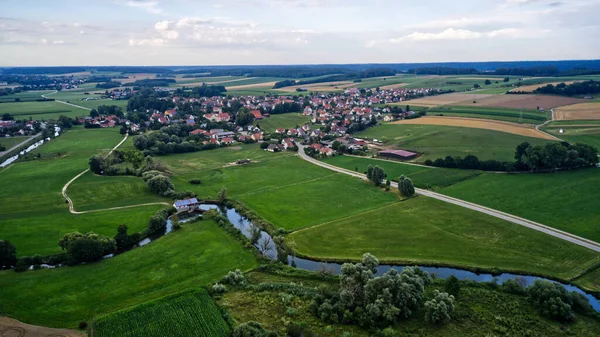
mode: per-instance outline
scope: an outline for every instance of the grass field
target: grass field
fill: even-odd
[[[220,311],[206,290],[201,289],[163,298],[136,306],[132,308],[112,313],[95,320],[92,330],[93,336],[100,337],[126,336],[133,337],[137,336],[158,337],[169,335],[197,337],[229,336],[229,327],[221,315]]]
[[[5,96],[0,96],[0,103],[15,102],[15,98],[20,100],[20,102],[34,101],[42,98],[41,95],[46,94],[53,92],[52,90],[44,90],[40,91],[27,91]],[[0,104],[0,110],[2,106]]]
[[[524,110],[521,117],[521,110],[512,109],[481,107],[455,106],[446,106],[442,107],[432,108],[427,111],[427,115],[437,115],[463,117],[480,118],[490,119],[503,121],[528,123],[531,124],[540,124],[547,120],[546,114],[538,112],[535,110]]]
[[[257,264],[251,252],[223,231],[216,223],[209,221],[203,221],[186,225],[180,230],[165,236],[150,244],[101,262],[72,267],[16,273],[12,271],[0,271],[0,312],[28,323],[56,327],[76,327],[80,321],[88,321],[98,315],[102,315],[184,290],[201,286],[217,281],[229,271],[237,268],[244,270],[254,268]]]
[[[300,126],[310,121],[310,117],[301,115],[300,113],[289,113],[285,114],[270,115],[271,117],[260,120],[253,123],[256,125],[258,124],[262,130],[269,133],[274,132],[278,128],[283,128],[288,129]]]
[[[548,141],[540,139],[496,131],[481,129],[460,127],[429,125],[409,125],[388,124],[372,128],[358,134],[357,136],[384,141],[385,145],[395,148],[418,152],[424,154],[416,160],[422,162],[428,159],[434,160],[438,158],[448,156],[465,156],[471,154],[483,160],[493,159],[503,161],[513,161],[515,148],[519,144],[526,141],[534,145],[547,143]]]
[[[76,175],[87,168],[88,158],[95,153],[105,152],[116,145],[122,138],[117,129],[84,129],[79,127],[68,131],[59,137],[45,144],[32,153],[41,155],[41,159],[15,163],[0,171],[0,183],[3,187],[0,197],[0,214],[2,214],[2,226],[0,226],[0,238],[9,240],[16,245],[19,256],[58,253],[60,249],[56,242],[66,233],[78,230],[82,232],[93,231],[101,234],[113,236],[118,225],[124,223],[128,225],[132,231],[138,231],[146,227],[149,216],[162,207],[158,206],[143,207],[104,213],[94,213],[79,215],[73,215],[68,212],[68,207],[61,193],[62,186]],[[121,185],[115,184],[112,198],[82,190],[74,200],[77,208],[81,204],[82,208],[94,209],[98,206],[114,205],[118,197],[130,193],[121,192]],[[96,192],[101,193],[106,185],[100,184]],[[126,199],[118,206],[128,203]],[[77,181],[73,186],[77,192]],[[139,186],[139,182],[135,181],[135,186]],[[127,180],[126,176],[118,179]],[[84,177],[83,183],[86,188]]]
[[[474,170],[460,170],[417,166],[390,161],[363,157],[339,156],[324,159],[326,163],[362,173],[366,172],[368,165],[378,166],[384,169],[388,179],[395,181],[403,174],[412,179],[416,187],[436,190],[443,187],[478,176],[482,172]]]
[[[425,197],[417,197],[410,200],[380,208],[349,218],[295,232],[289,235],[286,240],[301,255],[327,259],[350,259],[357,260],[366,252],[370,252],[383,261],[423,264],[440,264],[453,266],[493,268],[531,272],[565,278],[574,277],[586,269],[600,262],[600,254],[539,232],[477,212]]]
[[[4,146],[7,150],[21,143],[30,138],[31,137],[25,136],[15,136],[17,137],[12,137],[8,138],[0,137],[0,145]]]
[[[49,100],[48,102],[30,102],[8,103],[2,103],[0,106],[0,111],[11,114],[16,119],[27,119],[31,118],[39,120],[56,119],[60,116],[63,115],[70,117],[83,116],[88,116],[89,111]]]
[[[574,283],[579,286],[596,292],[600,291],[600,268],[597,268],[592,271],[586,274],[582,277],[576,280]]]
[[[600,149],[600,123],[595,123],[588,121],[572,121],[578,123],[564,124],[557,122],[553,122],[544,127],[544,131],[566,140],[572,143],[581,143],[588,144]],[[562,128],[563,133],[559,133]]]
[[[600,241],[600,229],[597,225],[600,221],[596,191],[600,190],[600,170],[591,169],[557,172],[549,174],[484,174],[476,178],[445,188],[441,192],[448,195],[513,214],[593,240]]]

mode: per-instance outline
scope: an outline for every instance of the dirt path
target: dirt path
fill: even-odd
[[[11,318],[0,316],[0,336],[3,337],[76,337],[87,336],[86,334],[75,330],[63,329],[58,329],[26,324]]]
[[[419,118],[392,122],[391,124],[427,125],[455,126],[462,127],[485,129],[496,131],[505,132],[530,137],[552,140],[559,140],[558,138],[549,134],[539,131],[537,128],[525,126],[515,123],[500,121],[477,118],[456,117],[438,116],[428,116]]]
[[[89,111],[93,110],[92,109],[77,105],[67,102],[60,100],[55,100],[55,102],[56,102],[74,107],[82,109]],[[55,94],[59,91],[54,91],[54,92],[48,94],[44,94],[40,96],[43,98],[49,98],[46,96]]]
[[[80,177],[89,171],[89,169],[87,169],[77,175],[64,185],[62,189],[62,195],[67,201],[69,205],[69,210],[71,214],[83,214],[97,212],[115,210],[146,206],[155,205],[171,205],[165,202],[149,203],[133,205],[124,206],[93,210],[85,211],[75,211],[73,203],[71,199],[67,194],[67,190],[70,185],[71,184]],[[109,156],[115,150],[123,144],[127,139],[129,135],[127,133],[123,140],[116,145],[105,157],[105,158]]]
[[[541,232],[595,251],[600,253],[600,243],[590,240],[538,223],[513,215],[500,211],[476,204],[427,190],[416,188],[416,194],[432,198],[476,211],[517,224]],[[299,145],[298,155],[303,159],[311,163],[336,172],[342,173],[365,180],[367,180],[366,175],[345,169],[322,162],[308,156],[304,152],[305,146]],[[392,181],[391,188],[398,188],[398,184]]]

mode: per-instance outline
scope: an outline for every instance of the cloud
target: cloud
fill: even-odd
[[[158,38],[154,39],[129,39],[129,42],[128,40],[130,46],[153,46],[153,47],[166,45],[164,44],[167,42],[163,39]]]
[[[163,10],[157,6],[159,6],[159,5],[158,1],[152,0],[130,0],[125,3],[125,5],[129,7],[141,9],[147,11],[148,13],[155,14],[162,14]]]
[[[64,41],[62,40],[55,40],[51,43],[55,45],[60,45],[64,44]]]

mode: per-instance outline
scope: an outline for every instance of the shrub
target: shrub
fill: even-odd
[[[236,286],[237,285],[245,285],[247,281],[245,277],[242,272],[238,269],[234,270],[236,272],[230,271],[225,278],[225,280],[228,284]]]
[[[453,275],[452,275],[446,280],[445,285],[445,290],[448,294],[452,295],[456,298],[459,296],[460,292],[460,281]]]
[[[201,184],[201,180],[199,179],[193,179],[189,180],[189,183],[192,184],[196,185]]]
[[[83,321],[79,323],[79,326],[78,326],[80,330],[82,330],[87,329],[88,325],[88,323],[84,321]]]
[[[276,337],[277,334],[264,329],[259,322],[250,321],[241,324],[235,328],[232,334],[233,337]]]
[[[447,294],[449,293],[441,292],[435,289],[434,294],[434,298],[429,301],[425,302],[426,314],[426,320],[439,325],[448,322],[451,318],[450,314],[454,311],[454,296]]]
[[[28,265],[22,260],[18,260],[16,264],[15,269],[16,272],[23,272],[27,270],[28,269]]]
[[[554,283],[550,281],[540,280],[536,280],[533,285],[528,290],[529,299],[540,313],[545,316],[552,319],[564,321],[571,321],[574,317],[572,310],[572,300],[571,296],[562,285]]]
[[[227,288],[223,285],[219,283],[215,283],[212,288],[212,292],[216,294],[218,294],[225,293],[227,290]]]
[[[297,315],[297,309],[296,309],[292,307],[288,307],[286,311],[286,315],[292,317]]]
[[[519,295],[524,295],[527,293],[527,289],[516,281],[517,280],[506,280],[502,285],[502,289],[504,292]]]

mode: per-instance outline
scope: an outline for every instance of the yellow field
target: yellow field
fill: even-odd
[[[289,92],[296,92],[296,89],[300,88],[304,88],[310,91],[316,92],[323,91],[329,91],[342,90],[356,85],[357,83],[350,81],[335,81],[333,82],[327,82],[308,84],[304,85],[300,85],[285,87],[277,89],[278,91]]]
[[[138,80],[151,79],[157,79],[156,74],[150,73],[138,73],[134,74],[125,74],[124,76],[130,77],[127,79],[119,79],[115,80],[125,84],[134,82]]]
[[[225,85],[226,89],[229,90],[236,90],[253,89],[257,88],[272,89],[276,82],[272,81],[274,82],[266,82],[262,83],[252,84],[233,86],[229,86]]]
[[[396,84],[389,85],[383,86],[381,86],[380,89],[385,90],[394,89],[406,86],[410,83],[398,83]]]
[[[485,129],[515,134],[530,137],[553,140],[557,139],[553,137],[537,130],[532,126],[525,126],[521,124],[499,121],[488,120],[473,118],[434,116],[413,119],[396,121],[391,124],[433,125],[454,126],[463,127]]]
[[[582,103],[570,105],[554,109],[554,120],[595,120],[600,119],[600,102],[591,102],[589,103]]]
[[[515,91],[532,92],[537,89],[545,86],[549,84],[555,85],[559,84],[564,82],[549,82],[551,83],[536,84],[534,85],[528,85],[515,88],[509,91]],[[563,83],[568,85],[577,82],[575,81],[567,81]]]

